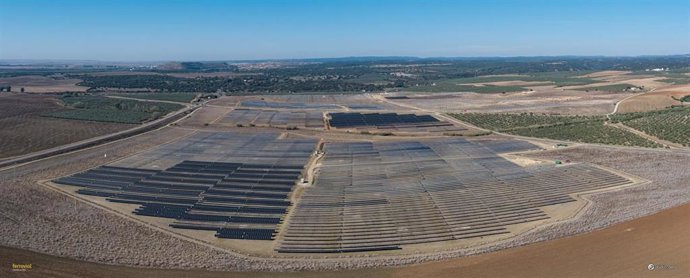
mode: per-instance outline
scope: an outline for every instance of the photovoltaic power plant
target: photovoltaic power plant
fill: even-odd
[[[365,128],[363,129],[371,128],[383,130],[398,131],[455,131],[466,130],[463,128],[459,128],[448,122],[439,120],[432,116],[428,115],[405,114],[389,113],[369,113],[347,112],[335,112],[330,114],[329,125],[335,128]]]
[[[141,168],[108,165],[54,180],[54,183],[80,187],[76,192],[80,194],[102,197],[111,202],[140,205],[132,212],[138,215],[173,219],[169,226],[176,228],[215,231],[218,238],[262,240],[271,240],[291,204],[290,197],[292,190],[302,173],[305,164],[315,147],[316,140],[278,140],[276,134],[254,134],[250,135],[224,132],[197,134],[180,142],[128,158],[118,164],[137,161],[144,162]],[[163,163],[181,156],[192,158],[204,158],[216,161],[183,160],[164,170],[144,169],[155,163]],[[215,141],[220,147],[217,152],[212,145]]]
[[[278,252],[293,253],[334,253],[399,249],[408,244],[461,240],[508,234],[512,225],[548,219],[549,217],[540,207],[576,201],[569,194],[629,184],[629,180],[592,166],[581,164],[559,167],[548,166],[523,168],[497,155],[492,149],[510,149],[512,142],[503,147],[493,141],[492,148],[463,139],[445,139],[447,140],[375,143],[369,142],[329,143],[325,144],[325,155],[314,185],[305,190],[279,239]],[[516,148],[530,148],[525,145],[512,145]]]
[[[402,114],[390,113],[330,113],[331,118],[330,121],[331,126],[338,128],[342,128],[364,126],[387,126],[399,124],[410,124],[433,123],[439,122],[439,120],[429,115]]]
[[[315,128],[322,129],[324,125],[323,113],[319,111],[281,111],[265,110],[243,109],[236,109],[232,111],[221,120],[221,123],[225,123],[233,125],[237,125],[238,124],[246,126],[252,125],[261,126],[286,127],[292,127]]]

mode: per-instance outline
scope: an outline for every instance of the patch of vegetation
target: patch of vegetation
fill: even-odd
[[[465,121],[480,127],[512,134],[524,136],[573,141],[579,142],[630,146],[651,147],[661,147],[661,145],[633,133],[614,127],[604,125],[605,117],[601,116],[569,116],[547,115],[537,115],[532,113],[512,114],[494,114],[472,113],[465,113],[461,114],[449,114],[460,120]]]
[[[221,77],[210,77],[184,78],[165,75],[128,75],[96,76],[88,75],[76,77],[83,79],[78,85],[90,87],[89,91],[106,91],[114,88],[122,90],[147,89],[154,91],[169,92],[201,92],[212,93],[219,90],[238,94],[259,93],[264,94],[294,92],[347,92],[380,91],[384,87],[375,85],[349,82],[333,77],[318,79],[278,77],[262,74],[247,76],[243,76],[239,78]]]
[[[196,93],[128,93],[126,94],[113,94],[114,96],[118,96],[132,98],[150,100],[157,100],[187,103],[191,102],[196,96]]]
[[[68,119],[92,121],[122,123],[140,123],[157,119],[173,111],[183,108],[183,106],[169,103],[151,102],[147,102],[125,99],[118,99],[92,95],[85,95],[75,96],[68,94],[61,96],[61,101],[71,110],[56,111],[45,114],[42,116]]]
[[[683,85],[690,84],[690,76],[686,77],[688,78],[667,78],[658,80],[658,81],[671,84],[679,85]]]
[[[507,86],[485,85],[476,86],[472,85],[465,85],[453,83],[453,82],[458,80],[456,79],[451,80],[439,81],[439,83],[433,83],[429,85],[410,87],[408,91],[423,92],[464,92],[487,93],[505,93],[514,92],[529,91],[529,89],[523,87],[515,86]]]
[[[644,89],[634,85],[628,84],[612,84],[610,85],[597,86],[591,87],[587,87],[575,89],[575,90],[584,91],[596,91],[619,92],[640,92]]]
[[[579,76],[594,72],[594,71],[582,71],[578,72],[547,72],[535,73],[531,74],[529,80],[524,81],[539,81],[550,82],[554,83],[557,87],[586,85],[590,84],[599,83],[600,81],[589,78]]]
[[[611,120],[615,122],[619,122],[638,130],[661,139],[680,144],[684,146],[690,146],[690,108],[686,107],[676,107],[670,109],[646,112],[618,114],[613,115]]]
[[[579,77],[593,72],[591,71],[576,71],[568,72],[537,72],[519,75],[505,75],[487,76],[468,78],[456,79],[462,83],[470,84],[473,83],[486,83],[508,81],[540,82],[542,84],[554,84],[558,86],[564,86],[583,85],[601,82],[590,78]]]
[[[599,120],[603,120],[604,116],[570,116],[548,115],[540,115],[532,113],[510,114],[467,113],[461,113],[459,114],[450,114],[450,116],[483,128],[499,131],[506,131],[519,128],[532,127],[539,127],[575,123]]]
[[[591,143],[615,145],[632,146],[646,147],[655,148],[662,147],[661,145],[652,141],[630,132],[614,127],[604,125],[604,121],[588,121],[578,123],[541,127],[535,127],[515,129],[507,132],[512,134],[524,136],[581,142],[586,143]]]
[[[688,95],[683,97],[679,100],[682,102],[690,102],[690,95]]]

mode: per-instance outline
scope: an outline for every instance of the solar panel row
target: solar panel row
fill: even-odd
[[[494,236],[508,233],[511,225],[548,219],[541,207],[575,201],[568,194],[622,185],[630,182],[626,179],[591,166],[581,164],[564,167],[523,168],[501,157],[484,144],[458,138],[417,142],[389,142],[325,143],[325,155],[314,185],[304,191],[281,237],[277,252],[346,252],[420,243]]]
[[[339,112],[337,113],[330,113],[329,126],[336,128],[372,128],[391,131],[416,132],[441,132],[466,130],[465,128],[457,127],[448,122],[439,120],[429,115],[402,114],[392,113],[363,113],[351,112],[345,113]]]
[[[216,230],[220,231],[227,225],[241,224],[251,229],[238,233],[218,232],[219,237],[243,239],[271,239],[273,231],[291,204],[288,196],[300,174],[301,168],[293,165],[259,164],[195,161],[185,160],[163,171],[143,170],[131,168],[105,166],[55,180],[56,183],[83,187],[76,192],[83,194],[104,197],[109,201],[141,205],[133,213],[139,215],[174,219],[172,227],[189,229]],[[252,226],[271,232],[257,232]]]
[[[261,240],[271,240],[274,234],[274,230],[268,229],[251,229],[229,228],[225,228],[218,230],[216,236],[220,238],[242,239]]]

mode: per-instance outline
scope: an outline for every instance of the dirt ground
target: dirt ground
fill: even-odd
[[[228,107],[212,106],[208,106],[201,109],[199,109],[178,124],[179,126],[189,127],[202,128],[206,126],[210,125],[216,122],[232,110],[232,108]]]
[[[391,102],[414,106],[422,109],[443,112],[470,112],[493,113],[516,113],[527,112],[570,115],[588,115],[605,114],[611,112],[618,101],[632,95],[628,93],[594,92],[587,92],[572,90],[567,90],[552,85],[528,87],[534,91],[500,94],[454,93],[445,94],[421,95],[413,96],[409,99],[396,99]]]
[[[25,92],[30,93],[41,93],[64,92],[70,91],[71,92],[78,91],[82,92],[89,88],[75,85],[82,81],[78,79],[71,79],[59,76],[52,76],[48,77],[44,76],[19,76],[17,77],[0,78],[0,84],[7,84],[11,86],[13,92],[20,92],[20,88],[24,88]]]
[[[608,78],[614,76],[619,76],[624,75],[630,73],[629,71],[623,71],[610,70],[606,71],[602,71],[586,74],[579,77],[589,78],[602,79]]]
[[[405,267],[331,272],[302,272],[282,273],[260,272],[216,272],[200,270],[166,270],[133,268],[90,263],[46,255],[12,248],[0,247],[0,276],[5,277],[148,277],[412,277],[630,277],[688,277],[690,273],[690,233],[689,204],[664,211],[657,214],[618,224],[592,233],[464,258],[422,264]],[[12,264],[32,264],[32,269],[22,273],[9,270]],[[655,264],[655,270],[648,270],[649,264]]]
[[[13,94],[0,95],[0,159],[24,154],[74,142],[131,128],[135,125],[111,123],[101,123],[43,117],[40,115],[48,112],[63,109],[57,102],[56,96],[47,95]]]
[[[622,102],[619,106],[619,112],[623,113],[628,112],[638,112],[662,109],[674,105],[679,105],[683,104],[688,105],[687,103],[682,103],[675,99],[679,99],[690,94],[690,85],[679,85],[677,86],[668,86],[662,89],[656,90],[655,91],[630,98]]]

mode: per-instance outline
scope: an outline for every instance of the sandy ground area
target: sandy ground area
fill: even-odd
[[[77,86],[76,84],[82,81],[78,79],[70,79],[62,77],[31,76],[30,76],[20,76],[16,77],[0,78],[0,84],[9,84],[12,88],[12,92],[19,92],[21,88],[25,88],[25,92],[38,93],[45,93],[73,91],[85,91],[89,87]]]

